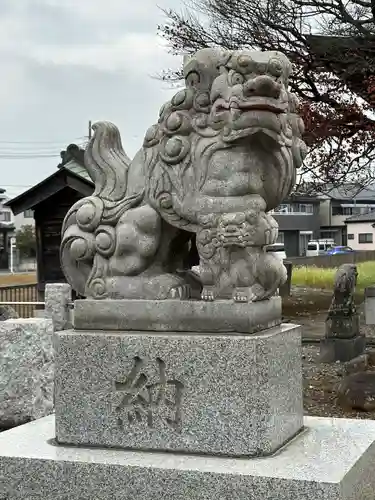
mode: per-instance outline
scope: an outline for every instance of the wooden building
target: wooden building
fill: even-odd
[[[62,159],[56,172],[25,192],[6,203],[16,215],[27,210],[33,210],[35,222],[37,263],[37,278],[39,294],[43,295],[46,283],[64,282],[65,280],[60,264],[60,250],[62,224],[65,216],[70,207],[80,199],[92,194],[94,190],[94,185],[84,166],[83,159],[84,151],[75,145],[70,145],[67,150],[61,153]]]
[[[0,187],[0,271],[8,270],[9,266],[10,241],[11,237],[14,233],[14,225],[11,219],[11,213],[8,207],[6,207],[6,190]]]

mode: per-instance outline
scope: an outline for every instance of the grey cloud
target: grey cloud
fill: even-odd
[[[59,158],[44,158],[17,160],[7,160],[2,157],[7,152],[22,154],[30,152],[48,152],[56,154],[70,142],[87,134],[89,120],[111,120],[119,126],[126,152],[132,157],[141,145],[146,128],[157,120],[159,108],[174,93],[166,85],[150,77],[158,70],[171,65],[171,60],[161,48],[156,49],[154,35],[162,17],[153,0],[75,0],[21,0],[1,0],[0,5],[0,62],[2,69],[2,78],[0,82],[0,187],[6,187],[10,195],[14,196],[24,189],[20,186],[32,185],[55,171]],[[176,6],[181,0],[158,0],[162,7]],[[85,48],[91,49],[90,56],[95,59],[87,65]],[[3,141],[29,141],[35,144],[7,144]],[[112,67],[102,64],[106,58],[114,58]],[[41,47],[49,51],[46,56],[40,56]],[[103,11],[110,4],[114,7],[113,12]],[[94,57],[98,49],[98,61]],[[34,141],[46,141],[40,145]],[[72,62],[70,55],[76,56]]]

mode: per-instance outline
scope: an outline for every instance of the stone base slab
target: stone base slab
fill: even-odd
[[[328,363],[337,361],[346,362],[351,360],[362,354],[364,352],[366,345],[366,339],[364,335],[359,335],[350,339],[346,338],[345,339],[337,338],[325,338],[320,341],[320,361],[324,363]]]
[[[113,300],[100,300],[88,299],[75,301],[74,318],[74,329],[79,330],[118,330],[153,331],[190,332],[224,332],[253,333],[281,324],[282,312],[282,304],[281,297],[277,296],[267,300],[250,303],[240,303],[229,300],[218,300],[210,302],[198,300]]]
[[[281,500],[368,500],[374,498],[375,482],[373,467],[375,459],[375,422],[368,420],[355,420],[309,417],[305,418],[305,431],[272,457],[257,459],[236,459],[164,453],[56,446],[53,442],[54,434],[54,417],[50,416],[13,429],[0,434],[0,499],[5,500],[150,500],[184,499],[195,500]]]
[[[252,335],[235,335],[134,332],[108,332],[62,331],[55,334],[56,369],[55,386],[56,436],[60,444],[88,445],[238,456],[255,456],[271,454],[300,431],[303,424],[301,349],[301,330],[299,326],[286,324]]]

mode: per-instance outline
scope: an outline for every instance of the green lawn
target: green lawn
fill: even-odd
[[[333,289],[334,277],[337,269],[333,268],[320,268],[313,266],[303,266],[301,267],[294,267],[292,274],[292,284],[296,286],[303,286],[311,288],[328,289]],[[357,265],[358,275],[357,290],[363,290],[368,286],[375,285],[375,261],[369,261]]]

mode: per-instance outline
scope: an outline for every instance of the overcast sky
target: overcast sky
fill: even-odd
[[[17,195],[55,171],[60,158],[9,159],[8,156],[35,154],[57,154],[71,142],[82,142],[88,133],[88,120],[112,120],[120,129],[125,150],[132,158],[141,145],[146,128],[157,120],[159,108],[175,92],[169,86],[152,77],[165,67],[178,67],[181,60],[168,54],[162,40],[157,37],[157,25],[163,21],[163,15],[153,0],[0,0],[0,65],[1,69],[0,90],[0,187],[5,187],[10,198]],[[181,0],[156,0],[159,6],[178,8],[182,5]]]

